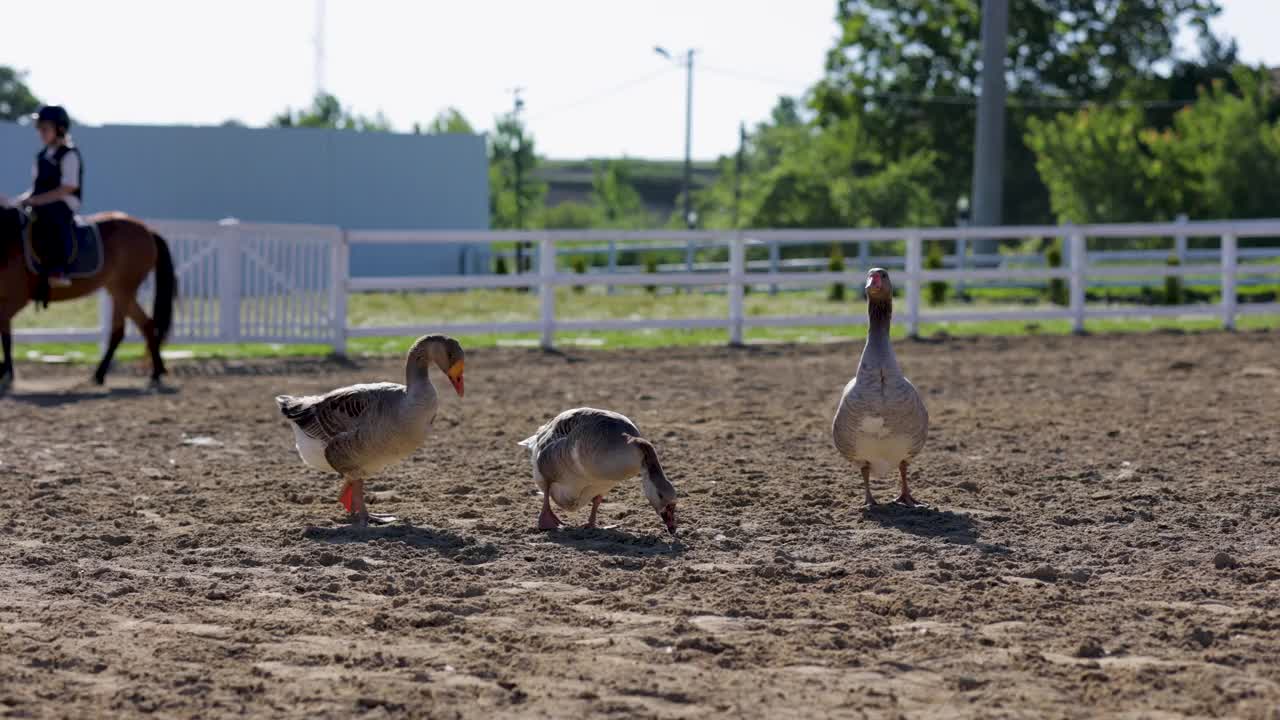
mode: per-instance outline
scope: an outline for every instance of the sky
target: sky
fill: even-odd
[[[825,52],[836,38],[835,0],[450,0],[325,0],[323,86],[359,113],[384,112],[396,128],[404,131],[454,105],[480,130],[492,127],[494,117],[512,107],[512,88],[523,87],[525,116],[541,154],[559,159],[618,155],[676,159],[684,154],[685,72],[653,51],[660,44],[678,56],[695,48],[693,95],[693,155],[703,160],[733,152],[739,123],[764,120],[779,94],[800,94],[821,76]],[[306,106],[316,90],[315,36],[317,0],[109,0],[58,0],[56,39],[32,28],[49,28],[48,3],[0,0],[6,33],[0,48],[0,63],[28,71],[27,82],[43,100],[64,103],[78,120],[92,124],[216,124],[229,119],[260,126],[285,107]],[[1225,8],[1214,29],[1238,38],[1243,60],[1280,66],[1280,47],[1270,37],[1280,22],[1280,0],[1222,0]]]

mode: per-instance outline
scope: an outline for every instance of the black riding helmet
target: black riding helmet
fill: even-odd
[[[40,108],[37,113],[33,114],[31,118],[35,123],[43,122],[47,122],[64,131],[70,130],[71,120],[68,112],[64,107],[56,105],[47,105]]]

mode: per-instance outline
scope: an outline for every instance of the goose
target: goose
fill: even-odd
[[[880,267],[868,271],[865,288],[868,304],[869,332],[855,376],[845,387],[833,420],[832,433],[835,446],[842,455],[861,469],[867,508],[877,505],[870,489],[870,475],[885,476],[897,468],[900,480],[900,493],[894,502],[911,507],[924,507],[912,497],[906,475],[909,463],[923,449],[928,433],[928,412],[918,392],[899,367],[890,339],[889,330],[892,311],[892,287],[888,272]]]
[[[676,491],[664,473],[653,445],[643,438],[633,422],[619,412],[583,407],[562,412],[519,444],[531,452],[533,480],[544,496],[537,527],[543,530],[555,529],[563,524],[550,507],[552,500],[561,509],[573,511],[590,501],[591,510],[587,528],[596,528],[598,508],[606,494],[624,480],[640,473],[642,492],[672,535],[676,533]]]
[[[428,335],[418,339],[408,351],[405,362],[405,384],[385,382],[353,385],[336,389],[324,395],[300,397],[280,395],[275,398],[281,412],[293,427],[297,451],[305,464],[314,469],[341,474],[344,483],[339,500],[351,516],[355,527],[396,522],[395,516],[369,514],[364,501],[364,480],[382,469],[407,457],[423,444],[436,416],[438,404],[437,393],[428,376],[428,368],[432,363],[443,371],[461,398],[464,392],[464,353],[457,340],[443,335]]]

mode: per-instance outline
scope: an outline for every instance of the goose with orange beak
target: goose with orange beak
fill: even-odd
[[[354,385],[337,389],[323,395],[299,397],[283,395],[275,397],[281,412],[293,426],[298,453],[305,464],[315,469],[340,474],[345,482],[339,499],[357,527],[395,522],[394,516],[369,513],[365,502],[364,483],[368,477],[407,457],[423,445],[430,431],[438,409],[438,395],[428,375],[429,369],[433,365],[442,370],[460,398],[464,393],[464,353],[457,340],[443,335],[428,335],[417,340],[406,355],[404,384],[386,382]]]

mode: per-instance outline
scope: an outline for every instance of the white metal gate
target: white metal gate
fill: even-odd
[[[337,227],[299,225],[154,221],[148,224],[169,243],[179,287],[170,340],[177,342],[251,342],[328,344],[333,336],[334,323],[333,280],[336,259],[343,245],[341,232]],[[143,308],[151,309],[154,293],[154,275],[138,291]],[[103,314],[107,312],[107,303],[101,304]]]

